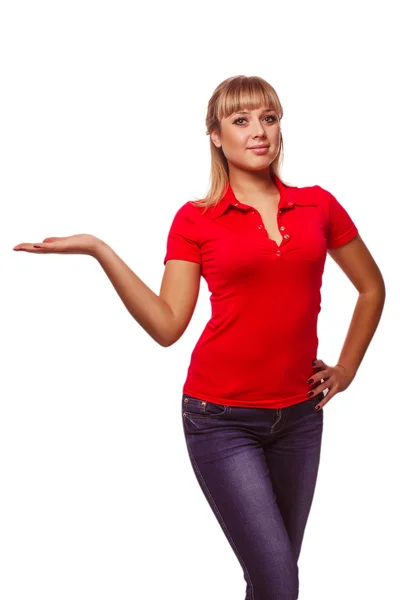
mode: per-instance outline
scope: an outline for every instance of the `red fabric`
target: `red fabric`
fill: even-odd
[[[219,404],[260,408],[281,408],[306,400],[310,386],[307,381],[312,373],[312,360],[316,358],[318,346],[317,321],[320,310],[322,277],[328,249],[336,248],[348,242],[357,235],[358,230],[348,213],[332,194],[318,185],[307,187],[290,187],[274,176],[274,182],[280,192],[277,220],[283,237],[279,246],[267,236],[259,211],[237,201],[229,184],[226,189],[222,200],[203,214],[204,208],[196,206],[196,202],[186,202],[175,214],[168,236],[164,264],[171,259],[187,260],[201,264],[201,273],[209,287],[212,313],[192,353],[183,390],[184,394]]]

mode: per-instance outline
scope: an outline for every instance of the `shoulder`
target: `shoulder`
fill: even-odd
[[[325,219],[328,220],[331,212],[334,209],[341,206],[334,195],[328,190],[317,184],[314,185],[298,187],[296,191],[299,196],[299,200],[307,204],[308,202],[318,208]]]
[[[185,220],[191,220],[197,216],[198,210],[198,206],[196,209],[196,203],[193,201],[188,201],[183,204],[179,206],[172,211],[175,216],[175,218]]]
[[[194,205],[192,201],[188,201],[172,210],[172,217],[171,230],[179,230],[184,235],[186,234],[190,237],[196,231],[199,219],[200,212],[199,208]]]
[[[295,188],[300,195],[301,198],[305,199],[309,198],[313,200],[313,201],[326,202],[329,200],[329,196],[333,196],[329,191],[317,184],[309,186],[298,186]]]
[[[197,215],[201,209],[202,207],[198,205],[199,201],[194,200],[190,200],[181,205],[176,212],[183,216],[188,216]]]

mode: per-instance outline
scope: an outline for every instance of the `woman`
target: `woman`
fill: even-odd
[[[143,283],[104,241],[85,233],[62,238],[46,238],[42,244],[21,243],[13,249],[41,253],[83,253],[97,258],[130,313],[155,341],[166,347],[176,342],[187,328],[197,301],[201,275],[205,278],[211,292],[212,315],[194,349],[182,395],[182,420],[187,447],[196,478],[242,567],[247,585],[246,600],[296,600],[299,588],[298,559],[316,485],[323,425],[323,407],[337,394],[346,389],[353,380],[379,322],[385,299],[385,288],[381,273],[346,210],[331,193],[319,186],[296,187],[283,183],[280,173],[283,145],[280,124],[284,112],[274,89],[262,78],[239,76],[222,81],[209,100],[206,122],[211,151],[211,186],[203,201],[187,202],[176,212],[168,236],[165,269],[159,296]],[[332,367],[317,359],[317,319],[320,308],[322,276],[328,251],[360,293],[338,363]]]

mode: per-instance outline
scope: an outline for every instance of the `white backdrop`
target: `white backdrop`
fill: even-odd
[[[260,75],[275,87],[285,110],[282,125],[285,149],[283,179],[297,186],[318,184],[332,192],[351,215],[384,276],[388,294],[382,320],[352,385],[324,407],[324,437],[318,482],[300,557],[300,600],[372,600],[398,597],[398,445],[397,342],[399,334],[398,203],[399,120],[398,55],[399,45],[394,3],[282,2],[153,3],[73,1],[3,1],[0,16],[1,283],[0,518],[0,597],[4,600],[115,600],[169,598],[187,600],[244,600],[245,583],[240,566],[197,483],[186,451],[180,411],[182,389],[192,350],[211,313],[207,286],[203,278],[195,314],[185,334],[173,347],[162,348],[132,319],[96,259],[87,256],[30,254],[11,250],[19,242],[41,242],[45,237],[90,233],[105,240],[157,294],[160,288],[168,229],[179,206],[206,192],[209,174],[209,138],[204,134],[207,101],[220,81],[235,74]],[[318,329],[319,357],[332,366],[337,362],[358,294],[340,268],[327,256]]]

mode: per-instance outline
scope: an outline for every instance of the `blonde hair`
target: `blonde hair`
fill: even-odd
[[[231,77],[220,83],[214,91],[208,103],[208,108],[206,118],[206,135],[210,135],[216,129],[220,134],[220,120],[240,110],[252,110],[262,106],[274,109],[278,115],[279,122],[283,116],[283,109],[277,94],[272,86],[261,77],[240,75]],[[221,199],[229,180],[229,170],[227,161],[221,148],[217,148],[210,137],[211,167],[209,182],[209,188],[205,197],[195,202],[196,206],[205,206],[205,211],[210,207],[216,205]],[[283,159],[283,141],[281,136],[278,154],[269,167],[271,175],[275,175],[282,180],[280,173]]]

